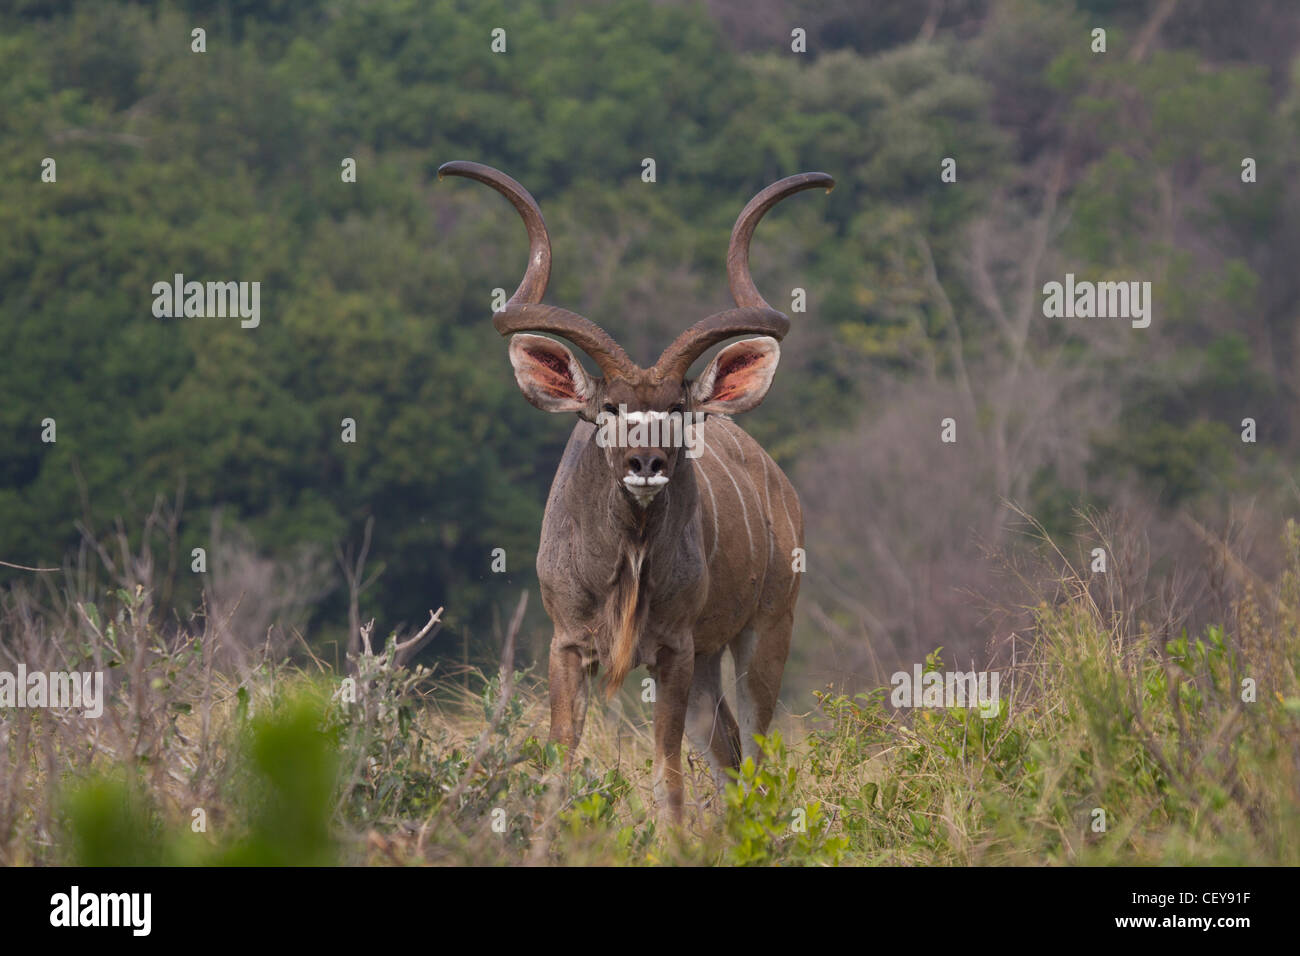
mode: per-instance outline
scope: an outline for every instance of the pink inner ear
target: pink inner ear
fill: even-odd
[[[761,384],[761,355],[757,351],[747,350],[733,356],[727,356],[718,368],[710,401],[731,401],[741,397],[757,386]]]
[[[526,349],[526,354],[536,364],[529,376],[533,383],[551,397],[564,398],[578,398],[576,387],[567,358],[552,351],[540,348]]]

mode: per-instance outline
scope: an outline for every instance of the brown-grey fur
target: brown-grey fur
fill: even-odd
[[[683,332],[649,369],[639,368],[604,330],[580,315],[540,303],[551,269],[549,237],[536,202],[518,183],[491,167],[456,161],[438,171],[483,181],[508,197],[525,221],[530,241],[529,267],[514,296],[492,321],[510,340],[509,356],[527,400],[547,411],[579,414],[548,495],[537,562],[543,601],[554,626],[549,665],[551,739],[576,750],[597,671],[604,668],[611,693],[633,666],[646,666],[654,679],[654,793],[660,811],[676,822],[682,814],[681,742],[684,733],[708,759],[717,779],[745,756],[758,756],[754,735],[767,733],[789,649],[799,581],[794,552],[802,548],[803,520],[798,498],[788,479],[759,445],[728,417],[759,405],[771,382],[790,319],[770,307],[754,287],[748,266],[748,245],[758,220],[781,199],[803,189],[834,184],[824,173],[806,173],[773,183],[747,203],[734,228],[726,262],[736,308],[707,317]],[[622,445],[597,442],[597,420],[629,421],[676,415],[697,416],[690,455],[674,441],[641,437]],[[710,346],[742,334],[760,335],[722,348],[696,381],[685,379],[691,364]],[[737,715],[721,695],[721,657],[728,650],[735,661]],[[592,379],[567,347],[534,331],[562,336],[588,352],[604,375]]]

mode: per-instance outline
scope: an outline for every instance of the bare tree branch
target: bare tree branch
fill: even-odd
[[[365,525],[360,553],[354,558],[351,543],[346,550],[336,546],[336,557],[344,575],[349,594],[349,635],[346,656],[350,662],[360,653],[363,636],[366,638],[366,654],[373,653],[368,642],[369,633],[363,635],[359,609],[360,596],[378,577],[381,572],[377,572],[368,579],[364,577],[364,569],[370,546],[374,522],[373,516],[369,516]]]
[[[394,663],[398,666],[402,666],[419,652],[441,629],[441,618],[444,608],[440,606],[436,612],[431,611],[428,623],[418,632],[408,639],[400,640],[395,644],[394,657]]]
[[[1137,36],[1133,46],[1129,53],[1128,62],[1133,63],[1140,63],[1145,57],[1149,47],[1165,23],[1175,10],[1178,0],[1162,0]]]
[[[63,570],[59,568],[51,568],[31,567],[0,560],[0,566],[21,570],[37,572],[57,572]]]

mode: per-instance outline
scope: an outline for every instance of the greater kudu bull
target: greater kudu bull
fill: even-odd
[[[799,582],[794,553],[802,544],[802,515],[795,489],[765,451],[726,416],[758,406],[770,386],[790,319],[764,301],[751,279],[748,262],[749,241],[759,220],[778,201],[802,189],[835,185],[825,173],[806,173],[781,180],[758,193],[743,209],[732,232],[727,262],[730,288],[737,306],[701,320],[678,337],[650,369],[639,368],[605,330],[578,314],[540,303],[550,278],[550,240],[537,203],[518,182],[491,167],[460,161],[444,164],[437,173],[472,178],[506,195],[523,219],[530,242],[529,263],[517,290],[492,322],[510,340],[509,355],[519,386],[530,403],[547,412],[575,412],[581,420],[570,436],[547,500],[537,564],[543,602],[554,626],[549,662],[550,736],[574,751],[581,735],[591,683],[598,664],[607,670],[611,695],[632,667],[644,663],[654,678],[654,794],[661,813],[680,821],[684,796],[680,754],[683,731],[710,763],[715,779],[758,750],[753,735],[766,733],[775,706],[789,647]],[[667,424],[672,418],[677,428],[650,429],[703,440],[700,457],[681,454],[680,440],[635,438],[628,444],[598,440],[597,423]],[[731,650],[736,673],[739,727],[721,693],[722,650]],[[761,335],[723,348],[695,381],[685,379],[691,364],[714,344],[748,332]],[[546,332],[566,339],[594,359],[604,378],[591,378],[563,343],[527,332]],[[708,418],[684,430],[683,418]]]

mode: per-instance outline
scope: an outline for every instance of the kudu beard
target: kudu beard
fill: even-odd
[[[597,415],[596,422],[598,428],[596,440],[599,447],[684,448],[685,457],[694,459],[702,456],[704,448],[703,423],[707,416],[690,412],[628,412],[625,405],[620,405],[617,413],[603,411]]]

